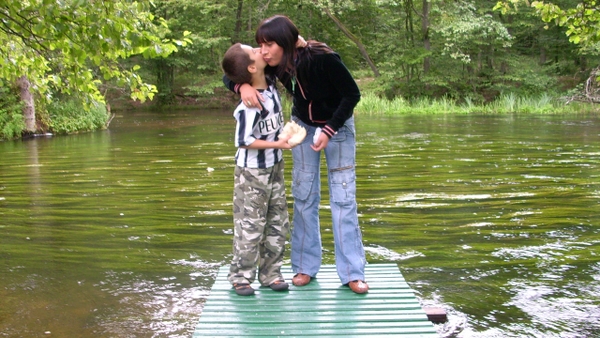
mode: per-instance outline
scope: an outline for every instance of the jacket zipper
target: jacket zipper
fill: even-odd
[[[318,121],[313,119],[312,114],[312,99],[311,101],[310,99],[308,108],[309,118],[312,122],[320,123],[324,123],[327,121]],[[302,87],[300,81],[295,78],[297,77],[294,77],[292,83],[292,84],[294,88],[294,83],[297,83],[302,95],[305,100],[307,100]]]

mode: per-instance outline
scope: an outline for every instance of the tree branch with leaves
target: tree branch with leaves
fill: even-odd
[[[92,1],[70,0],[65,1],[43,0],[26,0],[24,1],[1,1],[0,9],[0,80],[6,83],[16,83],[23,75],[27,75],[31,90],[35,91],[37,97],[52,99],[52,92],[61,92],[87,97],[91,100],[103,102],[104,98],[99,89],[103,82],[111,80],[128,89],[132,98],[143,101],[153,96],[156,91],[155,87],[144,82],[136,71],[140,68],[135,65],[128,69],[123,69],[118,66],[120,60],[139,55],[146,58],[165,57],[177,50],[177,46],[187,44],[189,40],[173,40],[161,38],[169,28],[159,19],[160,25],[154,24],[155,17],[150,13],[148,2],[124,1]]]
[[[501,11],[504,14],[513,12],[519,10],[519,6],[529,6],[535,9],[536,13],[542,21],[548,24],[553,23],[557,26],[567,28],[565,33],[568,37],[570,42],[578,46],[581,54],[600,55],[600,4],[595,0],[584,0],[569,8],[563,8],[558,5],[551,2],[543,1],[535,1],[530,3],[526,0],[510,0],[508,1],[499,1],[493,9]],[[600,93],[598,90],[598,82],[600,82],[600,74],[597,68],[592,70],[586,82],[584,90],[569,97],[566,101],[582,101],[596,103],[600,103]]]

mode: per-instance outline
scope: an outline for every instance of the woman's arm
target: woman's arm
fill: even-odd
[[[360,91],[354,79],[347,68],[343,63],[341,59],[337,54],[333,54],[326,60],[326,69],[328,69],[327,75],[330,82],[341,97],[340,103],[339,104],[333,113],[331,118],[326,124],[336,131],[341,128],[350,117],[352,117],[354,109],[360,100]]]
[[[345,123],[348,119],[352,117],[354,108],[360,100],[360,91],[354,79],[347,68],[343,63],[338,54],[325,54],[322,59],[323,63],[322,68],[327,70],[323,74],[327,81],[335,91],[341,97],[338,105],[335,110],[322,128],[321,133],[311,146],[313,150],[318,151],[326,148],[329,141]]]

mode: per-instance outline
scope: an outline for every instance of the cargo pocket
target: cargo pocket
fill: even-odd
[[[301,200],[307,200],[309,195],[311,191],[311,187],[312,187],[315,174],[310,172],[304,172],[300,170],[294,170],[293,173],[293,177],[292,194],[294,198]]]
[[[356,197],[355,172],[353,167],[350,169],[333,169],[330,174],[331,184],[331,189],[330,193],[333,202],[339,204],[346,204],[354,202]]]
[[[342,126],[331,138],[329,141],[330,142],[343,142],[345,141],[347,137],[346,133],[349,132],[350,132],[346,126]]]

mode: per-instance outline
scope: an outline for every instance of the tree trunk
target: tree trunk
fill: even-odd
[[[585,88],[581,91],[577,92],[573,95],[566,97],[568,104],[572,101],[588,102],[589,103],[600,104],[600,67],[596,67],[598,68],[593,69],[585,84]]]
[[[328,17],[331,18],[341,31],[352,41],[356,44],[360,52],[363,57],[367,62],[374,73],[375,77],[379,77],[380,74],[376,66],[368,54],[365,47],[356,36],[355,36],[344,26],[342,22],[329,11],[326,7],[324,10]]]
[[[539,63],[540,65],[544,65],[546,63],[547,59],[547,51],[545,47],[541,47],[540,50],[540,54]]]
[[[175,96],[173,92],[174,74],[174,69],[165,58],[160,58],[155,60],[156,69],[157,73],[157,104],[161,106],[173,104],[175,100]]]
[[[486,59],[488,69],[494,69],[494,49],[491,45],[488,47],[488,51]]]
[[[20,97],[23,104],[23,114],[25,122],[25,127],[27,132],[34,133],[36,132],[35,113],[35,108],[33,96],[30,90],[30,82],[26,76],[21,76],[16,82],[16,83],[20,90]]]
[[[408,33],[407,36],[407,41],[411,44],[409,45],[415,47],[415,39],[414,24],[413,13],[414,5],[413,0],[406,0],[404,1],[403,1],[405,9],[406,16],[405,21],[405,26]]]
[[[233,39],[232,43],[241,42],[240,35],[241,37],[242,21],[243,0],[238,0],[238,4],[236,12],[235,30],[234,32]]]
[[[430,4],[428,0],[423,0],[422,7],[423,5],[422,15],[423,13],[422,22],[422,26],[423,42],[425,50],[430,51],[431,49],[431,42],[428,34],[429,30],[429,18]],[[423,70],[424,74],[427,74],[430,68],[430,57],[428,56],[423,59]]]
[[[579,67],[580,71],[584,72],[587,68],[587,59],[585,57],[581,56],[581,57],[577,59],[579,61],[575,63],[579,65]]]

